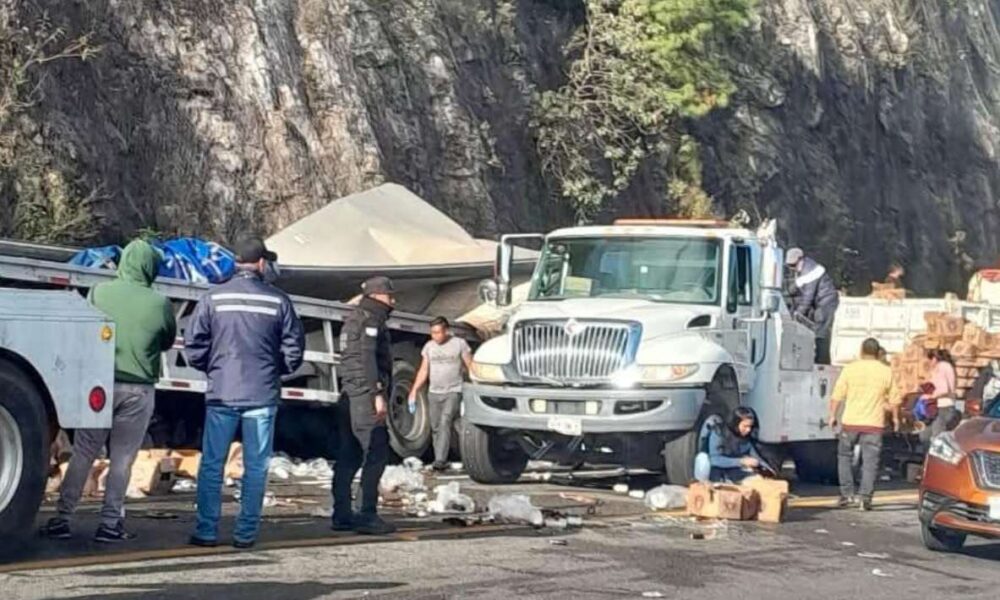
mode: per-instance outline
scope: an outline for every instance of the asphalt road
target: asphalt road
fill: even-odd
[[[129,521],[142,537],[128,547],[98,548],[86,539],[95,522],[92,504],[80,517],[78,538],[60,543],[37,539],[0,549],[0,596],[10,600],[61,598],[130,600],[135,599],[237,598],[241,600],[310,600],[314,598],[566,598],[674,597],[687,599],[918,598],[997,598],[1000,587],[1000,544],[972,541],[961,555],[930,554],[920,544],[912,489],[900,485],[882,493],[875,512],[831,509],[832,488],[801,488],[785,524],[696,522],[679,514],[648,512],[640,501],[611,493],[609,481],[597,481],[585,487],[529,483],[498,490],[463,484],[479,501],[500,490],[528,493],[540,504],[586,513],[560,493],[582,493],[601,503],[582,529],[558,531],[496,526],[454,527],[434,518],[402,521],[406,531],[382,542],[328,531],[325,520],[307,516],[326,496],[317,487],[276,487],[279,497],[300,498],[300,502],[268,510],[260,547],[250,552],[192,549],[182,545],[191,524],[191,497],[180,496],[134,504]],[[648,488],[649,482],[638,480],[631,484]]]

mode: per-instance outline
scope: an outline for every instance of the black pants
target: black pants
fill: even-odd
[[[831,339],[828,337],[815,337],[815,350],[814,363],[820,365],[830,365],[832,361],[831,352]]]
[[[873,494],[881,458],[882,442],[882,433],[866,433],[842,431],[839,435],[838,454],[838,471],[840,482],[841,496],[847,498],[854,496],[856,492],[863,500],[871,500]],[[861,480],[859,488],[855,489],[855,480],[853,468],[853,450],[855,445],[861,445]]]
[[[378,485],[384,471],[388,455],[388,433],[385,425],[376,423],[373,396],[366,394],[353,396],[349,395],[337,405],[338,439],[339,451],[334,467],[333,484],[334,518],[339,519],[352,514],[351,487],[357,469],[362,468],[361,485],[361,518],[377,514]]]

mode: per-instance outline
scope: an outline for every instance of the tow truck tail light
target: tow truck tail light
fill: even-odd
[[[95,412],[99,412],[103,410],[106,405],[106,393],[104,389],[100,387],[94,387],[90,392],[88,396],[88,403],[91,409]]]

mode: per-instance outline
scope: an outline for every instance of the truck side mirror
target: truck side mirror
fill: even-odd
[[[780,293],[775,293],[774,290],[768,289],[762,289],[761,296],[761,309],[764,313],[773,314],[780,312],[781,305],[783,299]]]
[[[543,240],[544,236],[540,234],[509,234],[501,236],[500,242],[497,247],[497,257],[494,271],[495,275],[495,302],[497,306],[508,306],[512,300],[512,266],[514,258],[514,241],[537,240]],[[479,289],[483,292],[482,284]]]

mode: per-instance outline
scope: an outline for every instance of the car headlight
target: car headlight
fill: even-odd
[[[505,378],[502,365],[484,363],[473,361],[470,373],[470,378],[476,382],[490,382],[495,383],[504,382]]]
[[[698,371],[700,365],[694,364],[681,364],[679,365],[654,365],[640,366],[639,378],[642,383],[663,383],[681,380],[691,376]]]
[[[933,438],[929,451],[929,455],[952,465],[957,465],[964,458],[966,454],[959,446],[952,432],[944,432]]]

